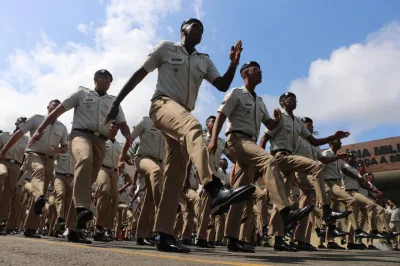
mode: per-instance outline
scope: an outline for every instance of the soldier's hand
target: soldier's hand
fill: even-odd
[[[208,151],[211,155],[211,153],[215,153],[216,149],[217,149],[217,145],[216,141],[212,139],[209,144],[207,148]]]
[[[105,125],[110,122],[110,121],[115,119],[119,112],[119,105],[115,105],[113,104],[109,110],[109,111],[104,120],[102,124],[103,125]]]
[[[37,130],[31,138],[28,144],[28,146],[32,146],[35,142],[39,141],[43,134],[43,132],[38,130]]]
[[[242,46],[242,42],[243,41],[239,40],[236,45],[231,47],[230,54],[230,59],[232,64],[237,66],[239,64],[240,58],[241,53],[243,49]]]
[[[335,139],[335,140],[339,140],[347,137],[350,135],[350,132],[344,131],[338,131],[333,135]]]
[[[275,108],[273,113],[274,119],[277,123],[278,122],[281,120],[282,114],[279,108]]]
[[[118,160],[117,171],[119,176],[120,175],[121,175],[125,167],[125,162],[122,160]]]

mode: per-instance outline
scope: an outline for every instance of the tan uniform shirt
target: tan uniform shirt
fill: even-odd
[[[24,153],[26,147],[28,143],[29,138],[27,136],[23,136],[8,150],[5,156],[6,161],[7,160],[12,160],[20,164],[22,164],[23,163]],[[4,132],[0,134],[0,149],[4,148],[3,147],[11,137],[13,135],[8,132]]]
[[[57,154],[55,158],[56,159],[55,164],[55,173],[62,174],[67,174],[74,175],[74,171],[76,162],[75,161],[70,153],[71,152],[67,152],[62,154]]]
[[[117,168],[118,164],[118,159],[122,149],[122,144],[117,141],[112,142],[111,140],[107,140],[105,146],[106,150],[105,155],[103,162],[103,165],[113,168]]]
[[[160,161],[163,161],[165,157],[165,139],[162,134],[158,129],[154,127],[152,120],[148,117],[143,117],[133,128],[131,133],[132,139],[140,138],[140,144],[138,149],[137,154],[148,156]]]
[[[322,158],[323,157],[321,149],[318,147],[313,146],[309,141],[300,137],[298,137],[296,147],[294,154],[308,158],[316,161]]]
[[[271,118],[265,105],[261,97],[256,96],[256,100],[245,86],[242,87],[234,89],[227,93],[220,106],[218,111],[224,114],[227,118],[227,124],[226,133],[235,130],[241,131],[250,136],[254,137],[256,142],[260,132],[261,123],[265,124]]]
[[[336,181],[341,179],[342,175],[341,171],[345,166],[345,161],[344,161],[340,159],[325,165],[324,172],[325,170],[325,181],[330,180],[334,180]],[[326,150],[325,149],[322,153],[323,156],[326,157],[330,158],[335,157],[335,153],[330,149]]]
[[[346,175],[342,174],[342,178],[343,188],[347,190],[349,189],[353,189],[358,190],[361,188],[359,183],[356,179],[349,177]],[[348,164],[346,163],[344,166],[344,167],[356,175],[359,176],[359,175],[356,169]]]
[[[217,171],[219,167],[219,163],[221,159],[222,154],[228,155],[228,152],[225,141],[222,138],[218,137],[217,142],[217,148],[214,154],[209,154],[209,161],[210,167],[213,167],[213,170]],[[206,145],[207,146],[208,146],[211,140],[211,136],[208,132],[205,134],[203,134],[203,139]]]
[[[52,149],[53,146],[56,147],[68,145],[68,132],[66,126],[59,121],[55,121],[52,125],[47,126],[43,133],[40,140],[36,141],[32,146],[26,147],[25,152],[34,152],[53,157],[56,156]],[[20,130],[25,134],[29,131],[31,136],[35,133],[37,129],[40,125],[44,121],[46,117],[42,115],[35,115],[28,119],[25,123],[19,126]]]
[[[109,124],[103,126],[102,123],[116,97],[106,94],[100,98],[99,94],[95,91],[84,87],[79,87],[79,89],[62,102],[62,106],[67,110],[74,108],[74,114],[72,126],[72,129],[78,128],[79,129],[84,129],[91,130],[97,132],[106,137],[108,137]],[[117,124],[121,123],[126,121],[123,111],[121,107],[119,107],[119,112],[115,120]]]
[[[270,140],[270,148],[271,152],[279,150],[287,150],[293,153],[295,152],[298,139],[300,137],[304,139],[310,136],[311,134],[302,121],[300,117],[294,116],[294,118],[287,114],[286,110],[283,110],[281,119],[277,127],[272,130],[266,129],[265,133],[269,135],[271,139]]]
[[[142,66],[147,72],[151,72],[158,68],[158,75],[156,87],[156,91],[152,99],[154,99],[160,96],[165,96],[175,101],[190,111],[194,110],[200,86],[204,78],[211,83],[220,75],[214,64],[208,55],[199,53],[195,51],[190,55],[185,48],[180,42],[176,43],[168,41],[161,41],[149,54],[142,64]]]

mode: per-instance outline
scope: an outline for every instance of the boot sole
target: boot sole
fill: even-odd
[[[227,201],[213,208],[212,207],[211,214],[214,216],[222,214],[228,211],[231,205],[235,204],[240,203],[247,200],[254,192],[256,188],[253,186],[249,186],[248,188],[244,190],[240,193],[231,198]]]
[[[77,217],[77,223],[85,223],[91,221],[93,218],[93,213],[90,211],[82,211]]]

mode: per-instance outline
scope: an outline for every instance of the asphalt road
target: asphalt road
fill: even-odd
[[[325,266],[332,265],[338,266],[346,264],[353,265],[400,265],[400,252],[388,251],[334,251],[302,252],[292,253],[276,252],[271,248],[257,248],[256,254],[240,254],[227,252],[226,247],[221,247],[211,250],[192,248],[192,254],[174,254],[159,252],[154,248],[138,246],[132,242],[95,243],[90,245],[68,243],[66,240],[47,237],[40,239],[29,239],[19,236],[12,236],[0,237],[0,265],[28,265],[32,266],[43,265],[113,265],[139,265],[144,266],[171,265],[180,266],[189,265],[193,266],[202,265],[235,265],[239,266],[250,265],[287,265],[291,264],[304,265],[321,265]]]

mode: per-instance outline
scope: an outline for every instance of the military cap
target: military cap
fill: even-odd
[[[357,155],[358,154],[354,151],[351,151],[347,152],[347,155],[350,157],[356,157]]]
[[[96,71],[94,75],[94,77],[101,76],[107,76],[111,78],[111,82],[113,81],[113,77],[111,73],[107,70],[106,69],[102,69],[97,71]]]
[[[290,92],[285,92],[287,93],[282,94],[279,99],[279,103],[280,102],[284,99],[292,97],[296,98],[296,95],[294,93]]]
[[[304,117],[300,120],[304,123],[313,123],[313,120],[311,118],[307,117]]]
[[[245,69],[252,66],[256,66],[256,67],[260,68],[260,65],[255,61],[248,61],[250,62],[246,62],[245,65],[244,63],[240,69],[240,73]]]
[[[186,20],[182,23],[181,27],[181,31],[186,24],[196,23],[200,24],[203,28],[204,30],[204,27],[201,21],[195,18],[190,18]]]

